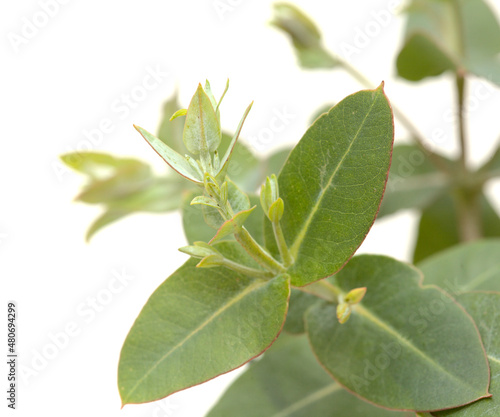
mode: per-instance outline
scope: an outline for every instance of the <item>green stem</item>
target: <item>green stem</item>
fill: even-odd
[[[237,263],[226,258],[224,258],[222,265],[232,270],[255,278],[268,279],[273,277],[273,274],[271,272],[259,270],[254,268],[248,267],[244,265]]]
[[[345,294],[340,288],[329,282],[324,279],[302,287],[295,287],[299,290],[307,293],[312,294],[318,297],[334,303],[338,303],[339,297],[343,297]]]
[[[279,221],[275,222],[272,222],[273,230],[278,247],[281,257],[284,263],[285,267],[288,267],[293,264],[294,260],[293,256],[292,256],[285,240],[283,232]]]
[[[407,116],[391,101],[391,106],[395,117],[399,120],[402,125],[406,128],[417,145],[428,157],[436,167],[446,174],[451,174],[450,170],[447,164],[436,154],[427,147],[425,138]],[[363,74],[356,68],[346,61],[337,56],[336,58],[339,64],[346,72],[363,85],[368,88],[375,88],[375,85]]]
[[[460,161],[461,175],[465,178],[467,174],[467,145],[466,132],[464,112],[465,82],[465,78],[463,72],[459,71],[456,75],[457,100],[458,120],[459,127]]]
[[[480,196],[481,186],[471,183],[471,176],[467,164],[467,156],[468,152],[467,145],[467,131],[465,121],[464,106],[466,87],[466,79],[463,71],[458,70],[456,76],[457,104],[459,134],[458,135],[460,150],[459,163],[458,182],[459,188],[456,193],[456,197],[459,222],[459,233],[461,242],[467,242],[479,239],[482,235],[480,204],[479,198]]]
[[[275,274],[280,274],[286,272],[286,268],[280,263],[273,258],[265,249],[260,246],[245,228],[246,227],[242,226],[239,232],[235,233],[235,238],[253,259],[262,266],[269,271]]]

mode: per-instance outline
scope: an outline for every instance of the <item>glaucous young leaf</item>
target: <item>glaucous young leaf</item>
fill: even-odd
[[[71,167],[89,176],[89,181],[75,200],[91,204],[105,205],[105,212],[91,224],[86,236],[87,242],[98,231],[110,224],[128,215],[138,212],[166,212],[180,208],[182,191],[189,186],[177,176],[156,177],[151,171],[149,166],[140,161],[129,158],[119,158],[104,154],[88,152],[63,155],[62,159]]]
[[[206,223],[203,217],[202,207],[199,205],[190,205],[192,199],[199,193],[193,192],[185,195],[182,206],[182,218],[184,233],[189,244],[192,244],[197,241],[209,242],[213,237],[216,231]]]
[[[240,141],[237,141],[235,145],[228,165],[227,172],[228,177],[237,184],[240,188],[246,192],[254,192],[261,183],[262,181],[262,175],[260,172],[260,167],[263,162],[253,154],[249,147]],[[218,149],[219,155],[224,155],[232,141],[232,136],[224,132],[223,131],[221,143]]]
[[[195,183],[202,185],[203,181],[202,177],[189,163],[183,156],[175,151],[159,139],[141,127],[134,126],[136,129],[150,145],[167,164],[181,175],[186,178]]]
[[[227,178],[228,186],[228,200],[234,213],[236,213],[250,209],[250,202],[248,196],[243,192],[239,188],[235,183],[228,179]],[[202,205],[202,209],[203,215],[206,223],[211,227],[218,230],[224,223],[224,220],[218,211],[218,210],[212,207]]]
[[[417,208],[423,208],[431,204],[449,185],[449,180],[442,172],[437,170],[424,153],[417,146],[411,145],[395,145],[393,151],[392,162],[389,174],[389,178],[378,217],[394,213],[402,209]]]
[[[222,158],[221,163],[220,169],[216,176],[216,179],[221,182],[222,182],[227,173],[229,166],[231,157],[240,134],[245,120],[253,104],[253,101],[247,108],[244,113],[232,138],[225,152],[222,157],[222,152],[221,153]]]
[[[365,238],[376,217],[387,179],[390,164],[394,132],[392,112],[381,85],[378,89],[362,91],[347,97],[312,124],[289,156],[279,176],[280,194],[284,201],[284,214],[281,222],[285,238],[295,262],[289,269],[293,286],[302,286],[336,273],[350,258]],[[266,244],[272,252],[274,247],[268,243],[274,241],[270,223],[266,220]]]
[[[459,220],[456,203],[452,195],[449,192],[442,195],[429,206],[423,210],[419,224],[417,240],[415,247],[413,262],[417,263],[428,257],[445,249],[460,243],[460,238],[458,230]],[[479,199],[482,231],[484,237],[500,237],[500,218],[485,196],[481,195]]]
[[[412,417],[411,413],[400,413],[378,408],[363,401],[348,392],[330,378],[316,361],[304,336],[299,337],[282,334],[260,360],[250,364],[248,369],[233,383],[206,417],[347,417]]]
[[[457,300],[463,306],[476,322],[484,343],[490,365],[491,377],[490,391],[493,397],[483,399],[466,406],[455,409],[448,410],[435,413],[433,415],[441,417],[493,417],[498,415],[500,408],[499,400],[500,394],[500,293],[496,292],[487,293],[483,292],[477,292],[473,293],[464,293],[458,296]]]
[[[139,170],[149,170],[149,167],[145,164],[138,160],[130,158],[119,158],[109,154],[97,152],[74,152],[65,154],[60,157],[63,162],[69,167],[80,173],[88,176],[93,180],[99,180],[108,178],[114,174],[117,170],[124,169],[128,170],[132,169]]]
[[[458,245],[429,257],[417,265],[424,275],[424,283],[435,285],[443,289],[452,295],[456,295],[464,292],[481,290],[496,291],[500,291],[500,239],[489,239]]]
[[[183,133],[183,140],[188,151],[195,155],[199,155],[206,151],[213,153],[219,146],[221,139],[221,129],[214,108],[209,98],[203,89],[200,83],[191,101],[186,116],[185,125]]]
[[[367,292],[361,303],[353,306],[350,318],[346,323],[340,325],[336,317],[336,305],[326,302],[315,305],[306,313],[306,327],[313,351],[322,365],[339,383],[363,398],[378,405],[392,409],[406,410],[429,411],[460,406],[488,396],[489,370],[484,348],[475,324],[462,307],[443,291],[435,287],[424,287],[420,286],[421,273],[414,267],[383,256],[362,255],[352,259],[332,280],[346,293],[354,288],[367,287]]]
[[[195,267],[197,260],[191,259],[158,287],[143,308],[126,338],[121,352],[118,371],[118,387],[123,404],[142,403],[160,399],[180,390],[199,384],[238,367],[259,355],[273,343],[282,328],[287,309],[289,293],[289,279],[285,276],[279,276],[268,281],[254,279],[225,268],[200,269]],[[236,242],[221,242],[215,247],[227,257],[245,264],[251,264],[251,259]]]
[[[253,206],[252,208],[235,213],[234,217],[224,222],[218,230],[216,234],[209,243],[212,244],[216,242],[229,235],[237,233],[246,221],[248,217],[257,206]]]
[[[448,70],[456,71],[463,69],[471,73],[488,79],[499,85],[500,81],[500,62],[497,57],[500,52],[500,27],[493,12],[484,0],[413,0],[407,8],[408,18],[405,41],[397,59],[397,67],[399,75],[411,81],[417,81],[430,76],[438,75]]]
[[[114,209],[108,209],[92,222],[87,231],[85,237],[85,239],[88,243],[96,233],[107,226],[131,214],[130,211],[126,211]]]
[[[286,33],[290,37],[296,52],[300,65],[305,68],[334,68],[337,64],[337,60],[333,57],[323,48],[321,40],[321,35],[314,22],[299,9],[295,5],[287,3],[276,3],[274,6],[274,15],[271,24]]]

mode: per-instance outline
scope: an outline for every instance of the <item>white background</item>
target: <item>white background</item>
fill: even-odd
[[[24,377],[19,388],[17,416],[51,415],[56,416],[203,416],[235,374],[227,375],[156,403],[121,408],[116,383],[117,363],[122,342],[145,301],[158,285],[187,258],[176,249],[185,244],[179,215],[134,215],[99,233],[90,244],[84,244],[84,232],[100,209],[71,202],[82,183],[79,175],[62,169],[57,155],[88,146],[87,131],[94,139],[93,150],[142,158],[161,172],[167,168],[131,126],[134,122],[153,132],[158,124],[162,102],[177,88],[182,104],[186,106],[198,83],[208,78],[218,96],[229,76],[232,84],[222,106],[222,125],[228,130],[234,129],[250,100],[256,101],[241,135],[261,155],[299,140],[308,125],[311,114],[323,103],[336,102],[362,87],[340,71],[300,71],[287,38],[269,26],[272,2],[235,0],[209,1],[124,1],[68,0],[46,15],[40,1],[2,2],[0,20],[2,30],[0,80],[2,133],[0,157],[0,233],[1,315],[5,315],[7,299],[18,301],[18,327],[19,371]],[[377,83],[385,79],[387,95],[413,119],[429,139],[436,129],[445,129],[447,140],[429,145],[455,155],[454,128],[445,115],[453,108],[453,81],[448,75],[416,86],[396,78],[393,60],[400,44],[403,22],[393,11],[390,0],[337,2],[296,0],[320,25],[329,48],[341,55],[347,44],[358,49],[348,59]],[[474,98],[470,103],[471,161],[477,166],[495,146],[498,132],[499,90],[475,80],[470,90]],[[413,212],[405,212],[378,222],[359,251],[381,253],[409,261],[416,220]],[[257,139],[268,126],[275,110],[293,114],[290,123],[267,144]],[[123,109],[122,97],[140,88],[147,72],[158,68],[161,74],[155,87]],[[95,130],[108,118],[113,130],[100,136]],[[88,302],[99,294],[102,302],[93,311]],[[397,140],[404,140],[406,132],[397,124]],[[106,299],[108,285],[121,290]],[[4,370],[0,376],[2,393],[7,382]],[[120,287],[115,274],[128,277]],[[492,186],[487,190],[492,195],[500,188]],[[6,350],[3,334],[1,352]],[[61,347],[54,347],[54,337]]]

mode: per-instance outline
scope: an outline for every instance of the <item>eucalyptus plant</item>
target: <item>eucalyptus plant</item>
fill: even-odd
[[[396,65],[400,76],[414,82],[448,72],[455,76],[460,154],[456,161],[431,151],[423,135],[385,94],[383,82],[376,88],[358,70],[324,46],[319,29],[312,20],[292,4],[276,3],[272,24],[290,36],[301,67],[343,69],[367,87],[319,113],[296,146],[259,160],[238,138],[252,105],[247,106],[233,136],[222,131],[221,104],[229,85],[217,100],[208,82],[198,86],[188,107],[180,109],[175,96],[165,104],[164,117],[156,136],[136,125],[138,132],[175,172],[158,177],[141,161],[96,153],[68,154],[62,160],[91,179],[79,197],[80,201],[105,204],[105,213],[90,228],[88,238],[104,226],[136,211],[163,212],[181,208],[187,245],[178,249],[191,257],[155,290],[138,316],[124,342],[119,361],[118,386],[123,405],[155,401],[247,364],[247,368],[208,413],[208,417],[464,416],[468,417],[497,416],[500,369],[500,239],[481,239],[500,235],[500,219],[483,192],[486,182],[500,174],[500,150],[480,169],[469,168],[464,106],[468,76],[475,75],[500,84],[500,28],[491,10],[483,0],[413,0],[406,9],[408,24]],[[382,255],[354,255],[377,217],[413,207],[422,212],[413,266]],[[395,117],[410,133],[415,144],[393,146]]]

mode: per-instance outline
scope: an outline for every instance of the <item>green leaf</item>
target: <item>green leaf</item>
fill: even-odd
[[[121,219],[126,216],[131,214],[131,211],[113,210],[107,210],[101,215],[96,219],[93,222],[87,230],[85,238],[88,243],[92,238],[98,231],[111,224]]]
[[[186,147],[192,154],[199,155],[207,151],[213,153],[219,146],[221,139],[221,131],[220,126],[210,100],[200,83],[191,101],[187,111],[185,125],[183,133],[183,140]]]
[[[500,61],[498,57],[500,50],[500,28],[495,15],[484,0],[413,0],[407,10],[409,16],[406,31],[405,42],[396,61],[399,75],[411,81],[417,81],[430,76],[435,76],[449,70],[456,72],[462,69],[500,84]]]
[[[170,121],[172,121],[179,117],[185,116],[187,113],[187,109],[179,109],[173,114],[169,120]]]
[[[262,209],[259,204],[259,197],[255,195],[250,194],[249,197],[250,202],[250,206],[256,206],[256,207],[251,216],[249,216],[245,222],[245,227],[252,236],[260,245],[264,245],[264,238],[263,234],[264,228],[264,214]]]
[[[127,158],[118,158],[108,154],[95,152],[75,152],[65,154],[60,157],[65,164],[71,168],[83,174],[87,175],[94,180],[100,180],[108,178],[114,174],[117,170],[124,169],[128,170],[133,169],[137,170],[144,169],[149,169],[145,164],[135,159]]]
[[[76,170],[89,176],[89,181],[75,200],[90,204],[98,204],[106,206],[104,213],[92,223],[86,235],[87,242],[98,231],[108,225],[130,214],[137,212],[167,212],[179,208],[182,201],[182,192],[189,187],[178,177],[155,177],[148,165],[138,160],[130,158],[119,158],[105,154],[89,152],[62,155],[63,161]]]
[[[417,240],[414,253],[414,263],[418,263],[429,256],[460,243],[460,238],[458,230],[459,219],[458,217],[456,203],[449,192],[440,197],[430,206],[423,210],[419,225]],[[496,237],[500,236],[500,218],[485,196],[481,194],[480,199],[480,208],[482,231],[484,237]]]
[[[337,60],[326,51],[322,45],[321,39],[321,35],[315,23],[298,8],[292,4],[284,3],[276,3],[273,10],[274,14],[271,24],[286,33],[291,39],[301,66],[305,68],[333,68],[338,64]]]
[[[217,209],[219,206],[215,200],[213,198],[204,196],[198,196],[194,197],[190,204],[193,205],[203,205]]]
[[[491,377],[490,391],[493,397],[481,400],[460,408],[434,413],[435,416],[471,417],[492,417],[498,415],[500,390],[500,293],[468,293],[466,294],[461,294],[457,299],[465,308],[475,321],[478,327],[484,343],[490,365]]]
[[[236,213],[250,209],[250,202],[248,196],[244,193],[231,181],[227,178],[228,186],[228,200],[234,213]],[[224,223],[225,221],[220,214],[216,208],[206,206],[202,206],[203,215],[206,223],[211,227],[218,230]]]
[[[302,286],[333,274],[343,266],[363,241],[377,214],[385,186],[390,163],[393,138],[393,121],[391,109],[381,86],[375,90],[361,91],[346,98],[317,120],[308,130],[290,155],[279,176],[279,187],[285,210],[281,222],[287,244],[295,260],[289,271],[294,286]],[[273,234],[269,222],[265,220],[266,230],[266,244],[273,253]]]
[[[381,409],[360,400],[332,380],[317,363],[309,347],[306,337],[287,336],[282,334],[273,346],[266,352],[261,360],[250,364],[248,370],[233,383],[206,417],[355,417],[410,417],[411,413],[400,413]]]
[[[424,274],[424,283],[435,285],[454,295],[469,291],[481,290],[500,291],[500,239],[492,239],[473,242],[455,246],[425,259],[425,260],[417,265]]]
[[[222,181],[226,174],[228,170],[231,156],[234,150],[242,128],[245,120],[253,104],[253,101],[247,108],[244,113],[234,134],[227,148],[221,161],[221,167],[219,172],[216,177],[217,180]]]
[[[249,209],[239,212],[234,215],[234,217],[224,222],[218,230],[216,234],[209,243],[211,244],[218,241],[223,238],[229,235],[237,233],[248,217],[251,213],[256,207],[256,206]]]
[[[159,127],[157,131],[157,137],[163,142],[175,151],[183,155],[185,152],[185,147],[182,139],[182,135],[184,126],[184,120],[178,119],[170,120],[171,116],[180,108],[180,104],[178,103],[177,92],[169,100],[164,103],[162,119]]]
[[[238,140],[235,145],[228,164],[227,173],[228,177],[238,185],[243,190],[247,192],[254,192],[262,182],[261,165],[263,162],[258,159],[245,144]],[[223,132],[221,144],[218,150],[219,154],[225,154],[231,143],[233,137]]]
[[[351,316],[345,324],[339,324],[336,315],[336,305],[325,302],[312,307],[306,314],[306,326],[313,351],[322,365],[339,383],[368,401],[392,409],[426,411],[460,406],[480,398],[488,396],[489,370],[483,346],[474,322],[456,302],[443,291],[437,288],[420,286],[421,275],[418,270],[408,265],[386,257],[364,255],[353,258],[342,271],[332,279],[346,293],[355,288],[367,287],[367,293],[361,303],[353,306]]]
[[[253,279],[225,268],[200,269],[195,267],[196,261],[190,260],[159,286],[149,299],[136,320],[126,339],[121,352],[118,371],[118,387],[123,404],[148,402],[160,399],[180,390],[199,384],[238,367],[262,353],[275,340],[281,329],[286,315],[289,293],[289,282],[286,276],[280,276],[268,281]],[[217,249],[226,256],[234,258],[244,264],[248,264],[248,256],[234,241],[217,244]]]
[[[449,185],[449,181],[446,176],[435,168],[435,167],[418,147],[413,145],[396,145],[393,150],[393,154],[391,168],[389,174],[389,178],[378,217],[394,213],[402,209],[417,208],[423,208],[431,204]]]
[[[190,203],[197,193],[192,193],[186,194],[182,206],[182,218],[184,233],[189,244],[192,244],[197,241],[209,242],[215,234],[214,228],[210,227],[204,220],[202,208],[198,205],[191,205]]]
[[[203,180],[199,174],[189,163],[186,159],[167,145],[162,141],[142,128],[134,125],[136,129],[158,154],[170,167],[186,178],[198,184],[203,184]]]

